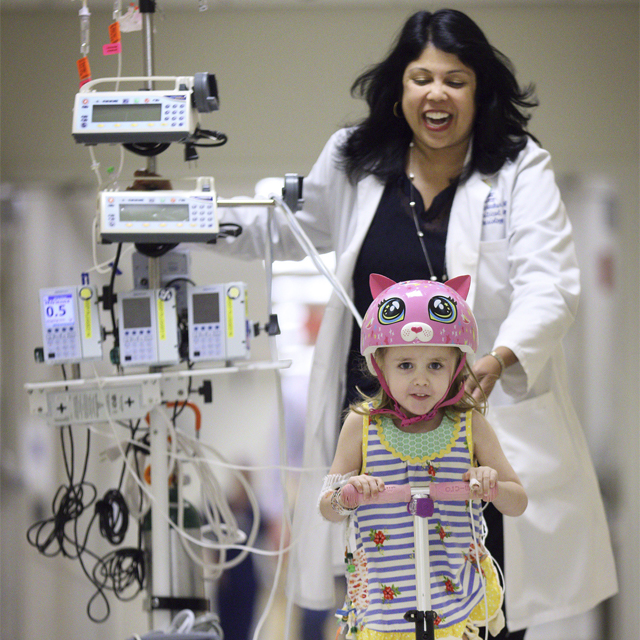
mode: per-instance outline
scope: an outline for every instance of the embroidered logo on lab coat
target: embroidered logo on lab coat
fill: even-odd
[[[485,201],[483,212],[482,228],[482,240],[498,240],[506,237],[505,228],[507,205],[507,200],[498,200],[493,190],[492,190]]]

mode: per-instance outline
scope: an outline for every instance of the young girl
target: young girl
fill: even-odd
[[[351,408],[342,428],[335,457],[320,494],[319,507],[323,517],[336,523],[351,515],[348,537],[347,599],[345,609],[350,638],[356,635],[359,640],[414,640],[415,624],[404,619],[404,613],[416,607],[413,519],[404,503],[364,505],[351,509],[341,494],[345,484],[351,484],[363,497],[374,497],[385,489],[385,484],[423,484],[433,481],[478,481],[471,498],[489,500],[505,515],[518,516],[525,510],[528,499],[517,475],[506,458],[494,432],[474,398],[465,393],[464,380],[470,373],[466,357],[474,355],[478,345],[476,320],[465,300],[470,284],[470,276],[461,276],[443,284],[431,281],[394,282],[380,275],[371,275],[370,284],[374,299],[363,320],[360,349],[381,387],[377,396]],[[434,631],[438,639],[478,638],[478,626],[488,623],[490,632],[498,633],[503,625],[501,588],[492,559],[483,547],[482,517],[478,505],[453,501],[436,501],[433,515],[428,519],[431,572],[430,582],[433,610],[437,612]],[[476,566],[480,557],[481,575]]]

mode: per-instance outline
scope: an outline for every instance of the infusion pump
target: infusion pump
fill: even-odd
[[[102,243],[119,242],[163,243],[168,242],[209,242],[215,240],[219,231],[217,216],[217,204],[213,177],[200,177],[197,181],[196,189],[187,191],[172,190],[162,191],[101,191],[99,198],[100,234]]]
[[[82,360],[97,360],[102,358],[102,333],[100,324],[98,304],[98,295],[95,287],[84,285],[78,286],[74,285],[40,290],[41,323],[43,335],[42,357],[44,362],[51,364],[78,363]]]
[[[195,362],[206,360],[225,360],[229,361],[249,358],[250,336],[250,327],[246,316],[247,304],[246,284],[242,282],[232,282],[228,283],[200,286],[190,286],[187,290],[189,361]]]
[[[249,358],[251,326],[247,318],[247,285],[243,282],[228,282],[219,284],[187,287],[185,309],[179,310],[177,302],[178,291],[170,286],[154,289],[138,289],[118,294],[115,308],[119,348],[116,362],[123,367],[174,365],[187,358],[191,362],[230,362]],[[37,359],[48,364],[78,363],[84,360],[100,360],[103,356],[103,330],[100,323],[97,289],[87,285],[74,285],[40,290],[41,315],[44,346],[37,350]]]
[[[198,122],[198,114],[218,109],[217,85],[213,74],[201,72],[192,77],[163,76],[110,78],[97,79],[84,84],[75,97],[72,126],[72,134],[76,142],[91,145],[102,143],[162,143],[183,142],[192,135]],[[106,83],[125,84],[129,87],[132,82],[142,83],[170,82],[174,85],[170,89],[158,90],[121,89],[110,91],[98,91],[94,87]]]

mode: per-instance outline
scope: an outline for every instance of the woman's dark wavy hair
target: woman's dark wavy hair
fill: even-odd
[[[530,117],[526,111],[538,105],[534,92],[534,84],[520,89],[510,60],[490,44],[481,29],[464,13],[451,9],[443,9],[433,13],[426,11],[417,12],[408,19],[386,59],[363,72],[352,85],[351,94],[366,101],[369,108],[369,115],[358,123],[341,148],[342,166],[353,183],[368,173],[386,181],[404,173],[407,149],[413,134],[405,119],[394,116],[394,104],[401,100],[403,89],[402,79],[406,66],[420,56],[429,43],[438,49],[455,55],[476,74],[476,115],[473,128],[473,141],[471,161],[462,180],[476,170],[484,174],[492,174],[499,170],[506,161],[515,159],[526,144],[527,136],[534,137],[525,130]]]

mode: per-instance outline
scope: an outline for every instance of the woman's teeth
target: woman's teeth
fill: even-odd
[[[431,112],[426,114],[425,114],[424,118],[428,124],[435,126],[439,126],[445,124],[450,118],[451,120],[451,115],[445,112]]]

